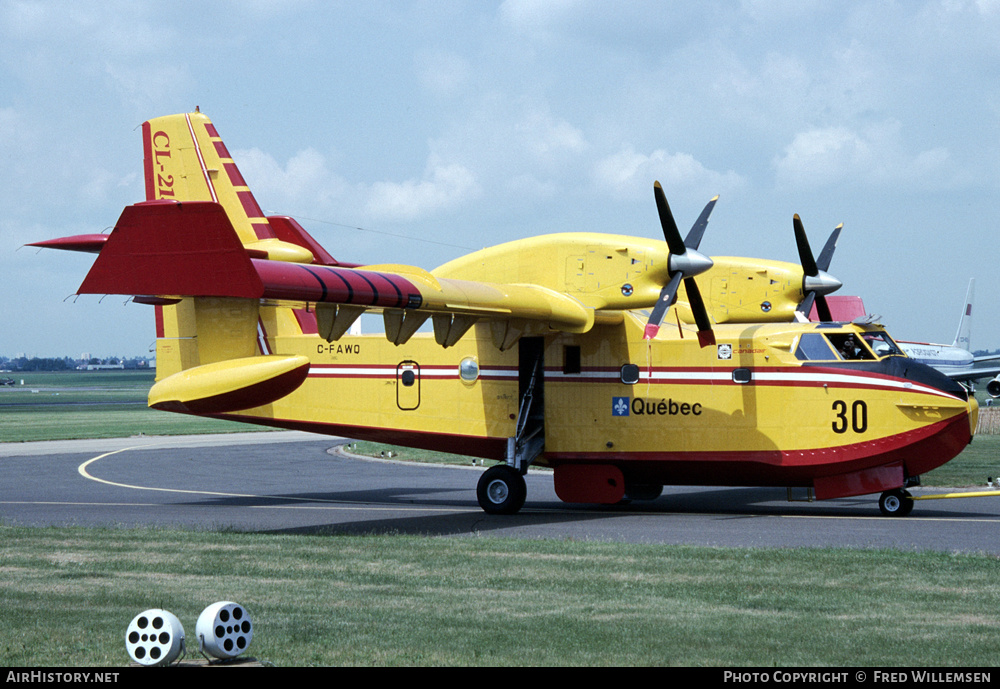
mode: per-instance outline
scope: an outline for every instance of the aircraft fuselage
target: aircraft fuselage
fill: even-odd
[[[261,308],[259,344],[265,354],[302,355],[309,359],[309,375],[297,391],[268,405],[224,416],[239,420],[502,460],[516,432],[528,375],[522,349],[531,341],[543,360],[534,400],[544,433],[544,448],[532,463],[556,469],[557,485],[591,486],[592,480],[574,481],[575,472],[590,471],[626,486],[678,484],[804,486],[815,489],[817,498],[870,493],[904,486],[907,480],[947,462],[966,446],[974,429],[978,409],[963,388],[928,367],[900,355],[877,357],[867,348],[863,359],[844,360],[835,350],[838,338],[883,331],[846,324],[765,324],[716,326],[717,344],[701,348],[690,325],[665,326],[657,339],[642,340],[642,316],[624,312],[619,324],[598,326],[589,333],[526,338],[504,353],[497,349],[487,326],[476,326],[454,346],[442,349],[431,336],[419,333],[401,346],[392,345],[382,334],[346,336],[333,343],[309,334],[281,335],[289,309]],[[618,493],[571,487],[568,496],[602,503]]]

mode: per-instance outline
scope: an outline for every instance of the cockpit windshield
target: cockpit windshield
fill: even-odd
[[[879,357],[897,355],[903,355],[903,353],[896,343],[884,332],[874,331],[862,333],[862,337],[872,351]]]
[[[869,360],[894,355],[902,355],[901,349],[881,330],[861,333],[804,333],[800,338],[794,355],[800,360],[808,361]]]
[[[830,333],[828,337],[841,359],[846,360],[871,360],[875,358],[872,352],[862,344],[862,339],[853,333]]]

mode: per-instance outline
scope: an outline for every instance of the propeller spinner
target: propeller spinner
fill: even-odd
[[[654,184],[654,193],[661,224],[670,253],[668,265],[671,279],[662,289],[644,331],[644,339],[651,339],[656,336],[665,313],[674,301],[678,287],[683,278],[689,303],[697,325],[699,341],[703,347],[716,342],[709,317],[694,277],[710,269],[714,261],[697,250],[718,197],[713,198],[707,205],[689,232],[686,239],[682,240],[661,185],[657,180]]]
[[[809,314],[815,301],[818,315],[821,321],[832,321],[832,316],[825,297],[843,286],[841,281],[827,273],[843,224],[838,225],[830,235],[818,259],[814,259],[801,219],[796,213],[793,220],[796,241],[801,264],[804,272],[802,289],[805,297],[796,310],[798,319],[808,320]]]

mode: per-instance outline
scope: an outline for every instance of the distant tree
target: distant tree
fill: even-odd
[[[72,365],[67,363],[68,359],[46,358],[34,358],[23,360],[23,364],[19,367],[22,371],[61,371],[71,369]]]

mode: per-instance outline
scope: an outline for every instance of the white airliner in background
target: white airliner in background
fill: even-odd
[[[992,355],[976,357],[972,354],[970,340],[974,287],[974,279],[970,279],[967,295],[955,340],[951,345],[898,341],[896,342],[905,353],[916,361],[930,365],[954,380],[971,384],[980,379],[993,376],[987,385],[987,391],[992,398],[1000,397],[1000,355]]]

